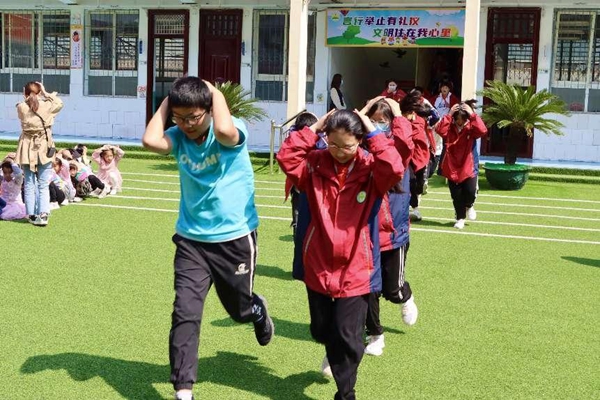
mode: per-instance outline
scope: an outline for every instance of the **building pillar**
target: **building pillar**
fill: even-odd
[[[305,108],[306,75],[307,65],[308,4],[311,0],[290,0],[289,37],[288,78],[288,94],[287,117],[291,118],[297,113]]]
[[[462,91],[461,96],[463,100],[473,99],[476,97],[477,85],[477,69],[479,58],[480,19],[480,0],[466,0],[466,10],[464,36],[463,61],[462,84]]]

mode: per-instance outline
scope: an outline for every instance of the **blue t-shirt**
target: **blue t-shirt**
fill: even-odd
[[[175,231],[184,238],[201,242],[221,242],[241,238],[258,228],[258,219],[254,199],[254,175],[247,148],[247,131],[243,121],[233,117],[234,124],[238,130],[240,137],[239,143],[233,147],[222,146],[215,138],[212,121],[206,140],[200,145],[190,139],[176,126],[169,128],[165,133],[171,139],[173,146],[171,153],[178,162],[181,195],[179,215]]]

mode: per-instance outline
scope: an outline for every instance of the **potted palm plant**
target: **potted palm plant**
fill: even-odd
[[[243,119],[249,122],[256,122],[261,121],[268,116],[267,112],[255,104],[259,101],[259,99],[250,97],[251,92],[244,89],[241,85],[228,81],[223,83],[217,82],[215,86],[218,90],[222,92],[232,115],[238,118]]]
[[[504,190],[517,190],[522,188],[528,179],[529,169],[528,165],[516,164],[518,147],[521,138],[525,135],[532,136],[534,129],[547,134],[562,135],[561,128],[565,128],[561,122],[554,119],[553,115],[570,115],[565,102],[555,95],[550,93],[546,89],[536,92],[534,87],[530,86],[526,89],[514,84],[510,85],[500,81],[486,81],[486,87],[479,94],[489,99],[491,104],[484,106],[481,117],[488,126],[497,125],[500,129],[508,127],[509,131],[507,137],[506,150],[503,164],[486,163],[484,167],[486,178],[492,187]]]

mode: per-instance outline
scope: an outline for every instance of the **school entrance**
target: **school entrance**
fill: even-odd
[[[525,88],[531,85],[536,86],[537,77],[539,30],[541,9],[537,8],[533,9],[521,8],[516,9],[508,8],[491,8],[488,13],[488,24],[486,50],[485,79],[501,81],[510,84],[516,84]],[[509,128],[500,129],[495,125],[489,131],[487,138],[482,140],[481,151],[482,155],[504,156]],[[520,142],[517,157],[531,158],[533,153],[533,145],[534,137],[523,136]]]
[[[230,81],[239,83],[240,78],[242,29],[242,10],[203,10],[200,13],[199,49],[190,49],[189,10],[149,10],[148,57],[146,111],[146,122],[148,122],[163,100],[167,96],[172,84],[177,78],[187,75],[189,69],[190,53],[193,58],[197,55],[199,76],[211,82],[221,82]]]

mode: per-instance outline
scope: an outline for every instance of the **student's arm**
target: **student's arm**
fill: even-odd
[[[22,169],[15,163],[13,162],[11,165],[13,173],[13,177],[17,185],[17,186],[21,186],[23,183],[24,178]]]
[[[392,99],[386,99],[386,101],[391,107],[394,117],[391,124],[392,139],[394,140],[394,144],[402,159],[403,167],[406,169],[411,160],[414,149],[414,143],[412,139],[412,127],[410,122],[402,115],[399,103]]]
[[[210,82],[204,81],[210,90],[212,95],[212,113],[214,134],[217,141],[224,146],[229,147],[233,147],[239,144],[240,140],[240,133],[234,125],[230,111],[223,95],[220,90],[213,86]]]
[[[451,112],[442,118],[438,123],[435,128],[436,133],[443,138],[445,138],[448,134],[450,127],[452,123],[453,113]]]
[[[485,136],[487,133],[487,128],[485,124],[482,119],[478,116],[468,104],[464,104],[460,107],[469,114],[470,128],[471,135],[476,139]]]
[[[401,157],[394,145],[393,139],[388,139],[384,133],[378,129],[375,129],[369,119],[366,115],[356,112],[360,117],[365,127],[370,133],[365,136],[368,150],[373,156],[373,163],[371,168],[373,178],[378,195],[383,196],[397,183],[402,179],[404,172],[404,168]]]
[[[335,88],[331,88],[330,91],[330,97],[336,109],[337,109],[341,110],[346,108],[345,105],[342,105],[338,92]]]
[[[93,151],[92,155],[92,159],[99,165],[101,164],[101,155],[100,157],[101,152],[105,149],[105,146],[102,147]]]
[[[164,129],[168,116],[169,111],[168,106],[168,96],[162,102],[160,106],[148,124],[142,139],[143,146],[154,152],[165,155],[171,152],[173,145],[171,140],[168,136],[164,134]]]

